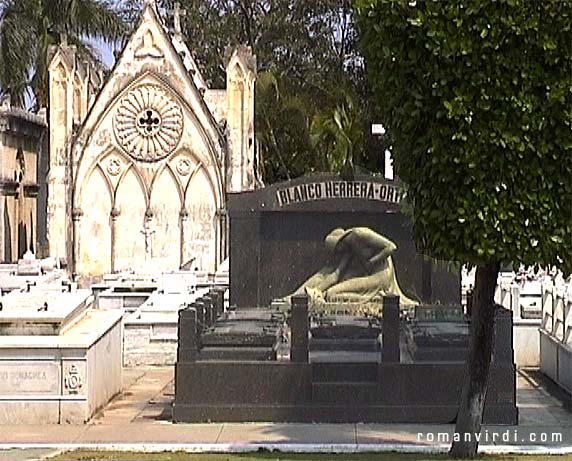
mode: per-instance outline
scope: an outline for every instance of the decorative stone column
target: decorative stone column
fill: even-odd
[[[81,218],[83,215],[83,211],[79,208],[74,208],[72,211],[72,246],[72,279],[76,281],[77,275],[77,267],[80,255],[79,236],[80,234]]]
[[[110,256],[110,262],[111,272],[114,273],[116,268],[115,267],[115,255],[116,233],[117,219],[120,214],[120,210],[116,207],[112,207],[110,214],[110,231],[111,235],[110,250],[111,255]]]
[[[185,258],[186,229],[188,221],[189,214],[186,208],[184,206],[180,211],[179,215],[180,237],[180,262],[179,266],[182,267],[186,263]]]
[[[218,228],[220,236],[219,243],[217,248],[218,252],[218,260],[221,262],[225,260],[228,256],[227,246],[228,238],[228,218],[227,211],[225,208],[221,208],[217,210],[218,224]]]

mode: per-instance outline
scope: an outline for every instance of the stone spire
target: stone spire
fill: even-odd
[[[156,2],[155,0],[144,0],[144,7],[150,6],[151,7],[156,11],[157,11],[157,7]]]

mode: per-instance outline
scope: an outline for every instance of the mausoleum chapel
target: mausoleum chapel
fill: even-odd
[[[241,47],[232,51],[227,62],[226,90],[208,88],[182,37],[179,17],[175,15],[173,29],[167,28],[153,3],[147,2],[137,24],[107,78],[96,64],[84,60],[73,46],[65,43],[54,48],[49,58],[49,163],[47,211],[47,237],[50,255],[65,259],[72,272],[87,281],[110,272],[151,267],[156,271],[177,269],[182,266],[214,273],[227,255],[226,193],[253,189],[256,183],[254,144],[254,85],[256,74],[256,61],[249,48]]]

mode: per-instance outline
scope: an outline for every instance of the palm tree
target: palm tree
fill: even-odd
[[[324,171],[335,171],[339,172],[354,171],[355,165],[363,154],[364,142],[364,125],[363,114],[360,109],[357,97],[353,92],[342,85],[332,92],[331,98],[333,102],[333,106],[316,114],[313,118],[310,130],[311,143],[322,158],[322,167]]]
[[[99,61],[98,53],[84,40],[91,38],[112,42],[121,37],[127,30],[126,24],[112,9],[107,1],[101,0],[0,0],[0,87],[3,93],[10,95],[13,104],[22,107],[25,102],[26,94],[31,90],[37,109],[47,104],[47,59],[49,46],[59,44],[65,39],[70,45],[75,45],[79,54]]]
[[[295,177],[314,169],[312,163],[313,156],[309,138],[309,130],[311,115],[311,110],[298,88],[293,88],[287,77],[277,75],[270,71],[265,71],[258,74],[256,82],[255,114],[256,112],[255,127],[258,150],[262,160],[262,175],[265,182],[270,183]]]

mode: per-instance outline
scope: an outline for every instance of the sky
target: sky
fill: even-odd
[[[98,40],[89,40],[89,42],[99,50],[101,55],[102,60],[107,67],[110,68],[114,66],[115,60],[113,53],[114,50],[112,46],[102,41]]]

